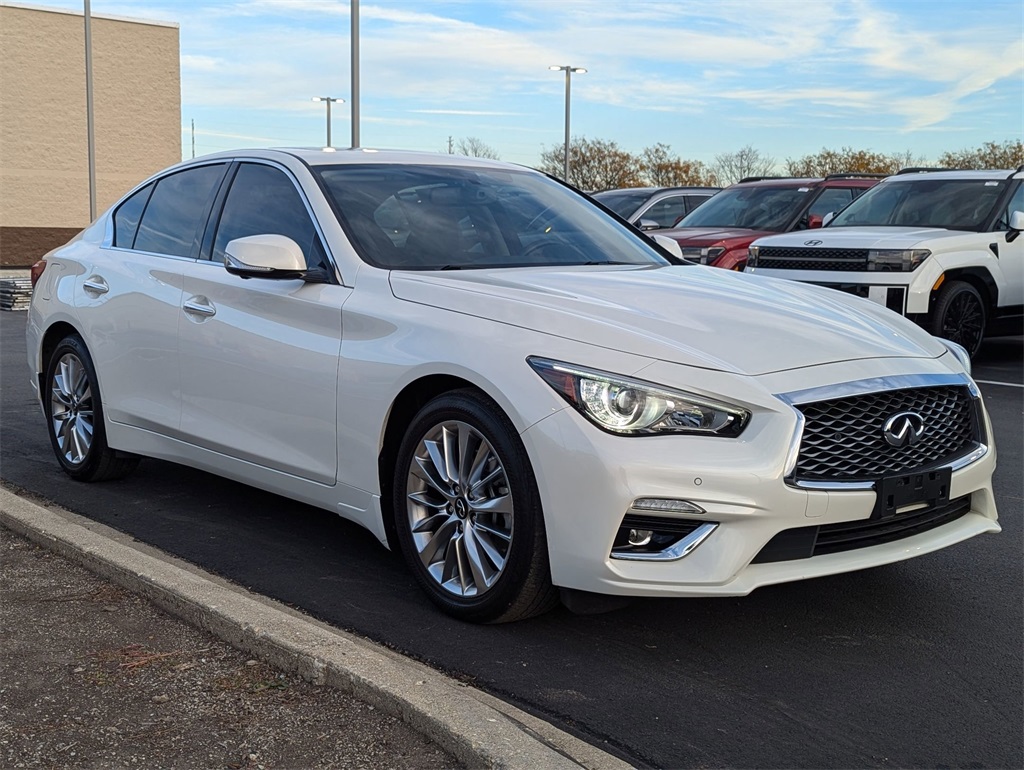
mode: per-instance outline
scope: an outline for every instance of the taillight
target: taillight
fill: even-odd
[[[41,259],[32,265],[30,274],[31,284],[34,290],[37,283],[43,274],[47,264],[45,259]]]

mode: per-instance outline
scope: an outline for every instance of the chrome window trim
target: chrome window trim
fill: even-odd
[[[191,257],[138,250],[134,249],[128,249],[124,247],[111,246],[106,247],[102,247],[109,251],[135,255],[139,255],[153,257],[165,260],[173,260],[193,263],[201,261]]]
[[[653,553],[637,553],[611,552],[610,558],[616,560],[632,561],[663,562],[676,561],[685,557],[691,553],[707,539],[718,526],[716,522],[706,522],[672,546],[662,551]]]
[[[678,192],[666,192],[657,194],[649,199],[645,205],[635,213],[631,219],[640,220],[644,214],[657,204],[667,199],[676,197],[683,198],[683,207],[685,212],[686,205],[684,197],[686,193]]]
[[[150,177],[139,184],[127,193],[108,209],[104,215],[104,235],[100,244],[100,248],[132,254],[142,254],[172,259],[181,259],[191,262],[218,264],[212,260],[198,259],[113,246],[114,230],[114,215],[119,207],[129,198],[148,184],[154,184],[175,173],[208,165],[224,165],[229,167],[233,163],[258,163],[274,167],[284,172],[295,188],[320,239],[329,262],[340,285],[345,285],[331,246],[309,202],[308,198],[294,174],[287,166],[275,160],[248,156],[238,156],[230,158],[219,158],[173,167],[164,173]],[[218,227],[221,212],[217,212]]]
[[[219,165],[230,166],[231,161],[224,158],[218,158],[191,163],[175,165],[156,175],[151,176],[138,184],[114,203],[101,216],[105,217],[104,236],[100,244],[101,248],[113,248],[130,253],[152,254],[157,256],[182,258],[178,255],[167,255],[113,246],[114,226],[113,220],[117,210],[131,197],[137,192],[149,184],[154,184],[171,175],[191,169],[209,165]]]
[[[965,374],[951,373],[947,374],[920,374],[885,376],[841,383],[773,395],[791,406],[807,403],[895,390],[943,386],[966,386],[976,399],[981,393],[971,378]],[[947,350],[943,355],[950,355]]]

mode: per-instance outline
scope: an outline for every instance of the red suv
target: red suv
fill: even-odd
[[[820,227],[825,214],[838,211],[876,183],[886,175],[846,173],[817,178],[752,177],[744,179],[720,192],[686,216],[674,228],[658,232],[679,242],[685,259],[732,270],[742,270],[746,264],[749,245],[758,238],[771,234]]]

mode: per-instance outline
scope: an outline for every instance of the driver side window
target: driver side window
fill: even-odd
[[[1008,204],[995,224],[995,230],[1008,230],[1010,217],[1014,211],[1024,211],[1024,183],[1018,181],[1018,185]]]
[[[226,198],[214,240],[212,260],[225,262],[225,248],[231,240],[252,235],[275,234],[289,237],[299,245],[306,259],[307,268],[329,270],[325,251],[301,196],[290,178],[282,171],[271,166],[254,163],[242,163],[238,169]]]

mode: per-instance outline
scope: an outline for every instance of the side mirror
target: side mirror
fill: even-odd
[[[814,229],[823,227],[824,218],[822,215],[814,214],[809,214],[807,218],[807,229]]]
[[[681,259],[683,258],[681,247],[675,239],[667,236],[656,234],[649,236],[654,242],[673,255]]]
[[[821,221],[821,227],[827,226],[835,217],[835,212],[829,212],[825,214]]]
[[[293,240],[285,236],[273,234],[266,234],[243,237],[229,241],[225,249],[226,255],[225,268],[229,273],[245,278],[259,278],[285,280],[302,279],[307,271],[305,258],[299,245]]]
[[[1011,213],[1009,220],[1009,229],[1006,236],[1006,242],[1012,242],[1017,238],[1024,229],[1024,211],[1017,210]]]
[[[637,224],[640,230],[645,231],[659,229],[661,229],[661,225],[657,221],[646,219],[641,219]]]

